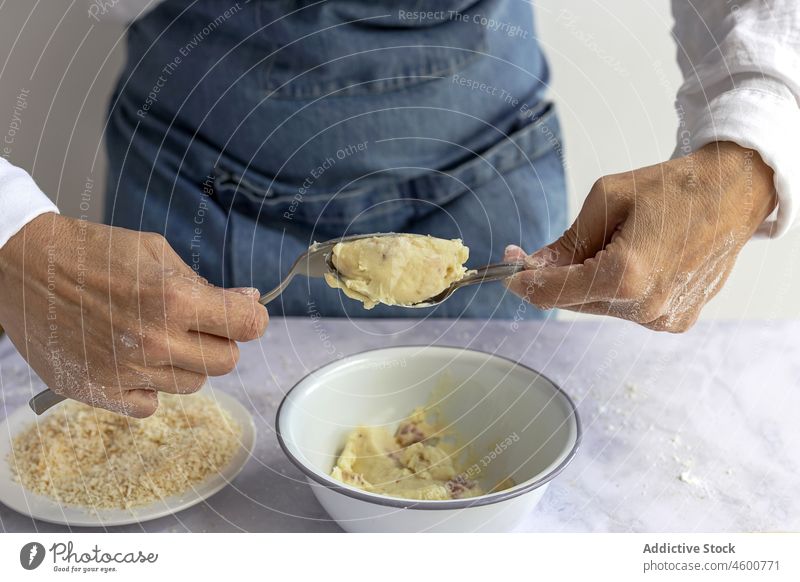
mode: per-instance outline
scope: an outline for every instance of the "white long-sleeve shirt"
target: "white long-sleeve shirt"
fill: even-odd
[[[731,141],[756,151],[774,171],[774,184],[779,200],[777,209],[761,226],[757,234],[764,235],[772,228],[771,237],[779,236],[797,222],[800,191],[800,165],[794,160],[800,153],[800,21],[800,7],[797,0],[672,0],[672,7],[675,23],[673,31],[678,45],[678,62],[685,79],[677,94],[677,108],[681,121],[678,133],[678,154],[685,140],[692,151],[713,141]]]
[[[795,0],[671,0],[675,22],[673,31],[678,47],[678,61],[685,80],[678,91],[676,104],[680,119],[676,155],[683,155],[713,141],[731,141],[755,150],[774,171],[774,183],[778,198],[778,207],[759,229],[758,235],[779,236],[797,222],[800,193],[800,163],[793,160],[800,152],[800,9]],[[57,208],[41,191],[28,174],[0,158],[0,247],[29,221],[45,212],[56,212]],[[90,5],[90,14],[97,18],[131,19],[142,15],[162,0],[123,0],[112,4],[94,1]]]

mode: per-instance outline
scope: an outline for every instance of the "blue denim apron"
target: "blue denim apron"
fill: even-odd
[[[498,261],[509,242],[535,249],[559,235],[565,226],[566,209],[560,130],[553,107],[543,100],[549,74],[534,33],[530,4],[521,0],[444,0],[422,3],[363,1],[291,2],[268,0],[167,0],[129,27],[128,61],[112,99],[106,138],[110,162],[106,219],[113,225],[164,234],[184,260],[215,285],[273,288],[310,243],[344,235],[386,231],[421,233],[462,240],[469,246],[471,267]],[[421,317],[538,317],[498,282],[464,289],[436,309],[410,310],[381,306],[368,312],[319,280],[299,279],[269,308],[272,313],[295,315]]]

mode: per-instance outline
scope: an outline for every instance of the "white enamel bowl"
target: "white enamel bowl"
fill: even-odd
[[[553,382],[530,368],[495,355],[461,348],[420,346],[378,349],[343,358],[310,373],[288,392],[277,413],[276,427],[281,448],[306,476],[319,502],[344,530],[355,532],[481,531],[510,531],[523,520],[542,498],[549,483],[574,458],[581,439],[580,423],[573,402]],[[510,489],[470,499],[439,501],[406,500],[369,493],[346,485],[328,476],[349,434],[356,426],[385,426],[391,431],[416,407],[432,403],[469,446],[469,466],[480,465],[481,482],[496,483],[508,476],[517,484]]]

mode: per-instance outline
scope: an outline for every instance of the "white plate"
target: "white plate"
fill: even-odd
[[[207,385],[199,392],[212,398],[242,426],[242,432],[239,449],[227,466],[186,492],[129,510],[114,509],[110,510],[101,509],[94,511],[78,506],[62,505],[48,497],[31,492],[14,480],[7,459],[11,449],[11,439],[36,420],[36,416],[26,404],[10,415],[0,426],[0,502],[16,511],[42,521],[72,526],[117,526],[148,521],[181,511],[197,504],[224,488],[240,473],[252,453],[256,438],[256,431],[252,415],[233,397]],[[39,418],[47,417],[49,411]]]

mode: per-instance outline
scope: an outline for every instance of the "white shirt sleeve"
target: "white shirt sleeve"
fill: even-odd
[[[735,3],[725,0],[671,0],[675,22],[673,31],[678,47],[678,61],[685,80],[678,92],[676,104],[681,122],[678,132],[677,155],[693,151],[713,141],[731,141],[756,151],[774,171],[774,183],[778,198],[778,207],[759,229],[756,235],[780,236],[797,221],[800,192],[800,163],[796,160],[800,147],[800,9],[796,0],[739,0]]]
[[[0,248],[25,225],[39,215],[49,212],[58,213],[58,208],[38,187],[30,175],[22,169],[12,165],[4,158],[0,157]]]

